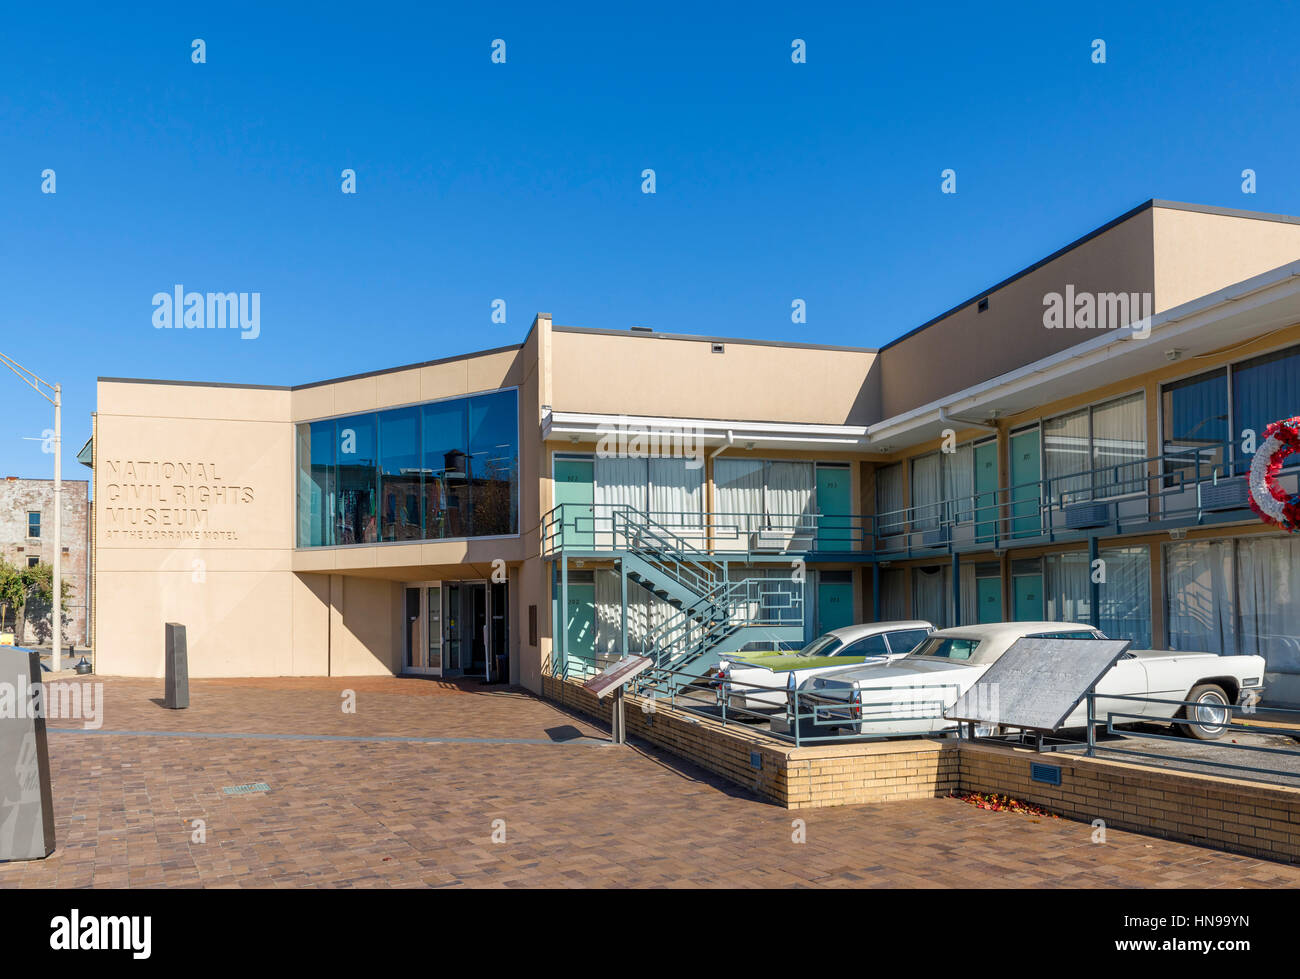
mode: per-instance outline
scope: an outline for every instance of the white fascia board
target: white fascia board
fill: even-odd
[[[692,432],[705,441],[726,442],[729,437],[737,443],[775,444],[831,446],[849,449],[860,448],[865,442],[867,427],[820,424],[764,422],[575,412],[552,411],[543,417],[543,439],[576,435],[597,439],[603,435],[629,429],[642,429],[661,432]]]
[[[1057,382],[1085,368],[1096,367],[1133,354],[1137,343],[1157,355],[1167,348],[1170,341],[1193,338],[1197,333],[1213,328],[1227,318],[1289,300],[1300,300],[1300,261],[1241,281],[1153,316],[1150,335],[1144,340],[1134,336],[1131,328],[1107,331],[1093,338],[995,378],[867,427],[870,445],[904,438],[908,433],[938,423],[940,409],[955,415],[968,414],[997,399],[1022,395]],[[1160,365],[1156,362],[1125,372],[1130,375],[1143,373]]]

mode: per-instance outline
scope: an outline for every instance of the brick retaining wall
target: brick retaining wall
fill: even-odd
[[[729,725],[639,697],[629,697],[626,709],[627,735],[645,740],[748,789],[777,804],[792,809],[940,797],[956,792],[1005,793],[1084,823],[1102,818],[1107,826],[1285,862],[1300,862],[1300,789],[1077,756],[963,742],[953,739],[915,740],[795,747],[735,723]],[[543,676],[543,697],[609,723],[610,700],[600,701],[576,683]],[[1033,763],[1060,767],[1061,786],[1034,781],[1030,776]]]

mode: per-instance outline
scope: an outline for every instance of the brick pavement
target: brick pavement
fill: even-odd
[[[105,730],[485,739],[477,742],[263,740],[118,734],[50,734],[58,851],[47,860],[0,865],[0,887],[83,886],[269,887],[412,886],[784,886],[1271,887],[1300,885],[1300,869],[1112,830],[1105,845],[1092,845],[1087,824],[988,812],[948,799],[788,812],[660,752],[592,743],[600,728],[517,689],[391,678],[191,681],[191,709],[171,712],[159,706],[162,682],[107,678]],[[233,797],[222,788],[261,781],[271,786],[267,792]],[[358,713],[341,712],[339,690],[356,690]],[[792,819],[806,822],[807,843],[791,843]],[[205,820],[207,842],[192,842],[193,819]],[[504,820],[505,843],[491,841],[495,820]]]

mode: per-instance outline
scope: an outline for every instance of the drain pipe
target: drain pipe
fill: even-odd
[[[726,442],[718,447],[710,453],[709,458],[711,460],[715,459],[721,453],[734,445],[734,431],[728,430],[726,434]]]

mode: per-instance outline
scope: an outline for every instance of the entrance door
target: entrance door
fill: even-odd
[[[1043,574],[1033,574],[1031,575],[1017,575],[1013,577],[1013,621],[1035,621],[1042,620],[1044,615],[1043,592]]]
[[[977,616],[977,623],[981,624],[1002,622],[1002,582],[1000,577],[976,578]]]
[[[975,445],[973,450],[974,466],[974,489],[977,495],[976,504],[976,540],[981,543],[994,544],[997,538],[997,498],[996,491],[998,487],[997,438]]]
[[[430,675],[443,675],[442,587],[436,582],[415,582],[407,585],[404,590],[404,650],[402,672]]]
[[[817,617],[816,634],[821,635],[838,628],[854,624],[853,586],[850,571],[837,574],[830,572],[823,572],[818,575],[817,594]],[[834,580],[842,575],[850,580]]]
[[[571,580],[568,584],[568,609],[566,615],[567,640],[566,649],[569,668],[581,671],[584,667],[595,666],[595,583],[576,583]]]
[[[553,499],[556,506],[563,506],[562,514],[564,522],[561,541],[562,545],[590,548],[594,543],[594,461],[589,458],[572,458],[558,457],[554,460]]]
[[[819,514],[817,532],[817,550],[846,551],[852,549],[851,533],[849,516],[851,512],[851,480],[849,467],[818,464],[816,468],[816,497]]]
[[[1036,536],[1042,533],[1041,516],[1041,465],[1038,428],[1013,434],[1010,439],[1010,466],[1012,537]]]

